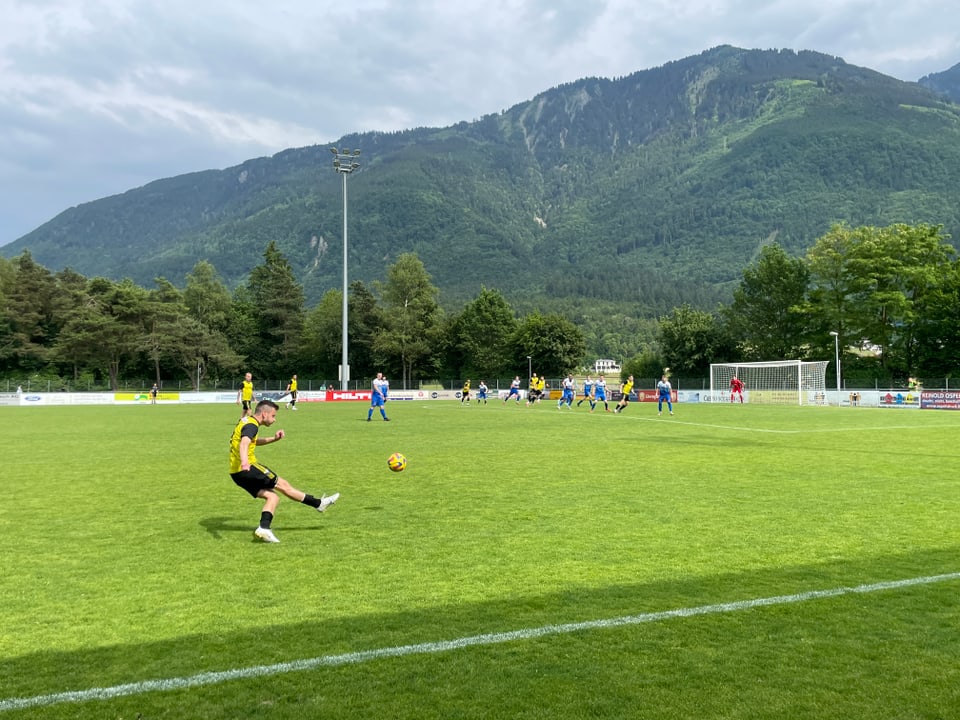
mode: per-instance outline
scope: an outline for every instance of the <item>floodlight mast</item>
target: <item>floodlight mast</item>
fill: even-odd
[[[349,389],[348,338],[348,209],[347,176],[361,166],[357,160],[360,154],[360,149],[349,150],[345,148],[341,149],[332,146],[329,151],[334,155],[333,164],[334,170],[342,176],[343,218],[343,276],[342,299],[342,352],[340,372],[341,390],[345,391]]]
[[[830,331],[830,335],[835,339],[835,356],[836,376],[837,398],[837,403],[838,407],[841,407],[841,373],[839,355],[839,333],[836,331]]]

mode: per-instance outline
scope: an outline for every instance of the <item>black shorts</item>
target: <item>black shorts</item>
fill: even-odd
[[[242,407],[244,411],[249,411],[251,402],[250,400],[242,400]]]
[[[230,474],[235,484],[247,491],[252,497],[257,498],[260,491],[265,490],[273,490],[277,484],[278,476],[268,468],[258,464],[253,464],[248,471],[241,471]]]

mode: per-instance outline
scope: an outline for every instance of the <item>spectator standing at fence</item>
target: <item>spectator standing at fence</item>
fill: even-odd
[[[151,404],[157,404],[157,400],[159,391],[158,384],[154,383],[150,391]]]

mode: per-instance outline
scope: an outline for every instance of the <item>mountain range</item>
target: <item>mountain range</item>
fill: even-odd
[[[87,276],[126,277],[149,287],[158,275],[179,284],[199,259],[210,260],[228,284],[240,283],[259,262],[270,240],[287,256],[311,303],[342,282],[343,176],[334,171],[330,147],[359,152],[359,166],[346,180],[350,280],[377,281],[401,252],[417,252],[447,303],[470,299],[485,285],[526,303],[545,306],[571,299],[628,304],[636,315],[655,315],[684,302],[707,308],[724,299],[763,246],[774,241],[793,254],[803,254],[832,224],[867,225],[931,223],[957,238],[960,224],[960,65],[910,84],[814,51],[752,50],[724,46],[620,78],[586,78],[545,91],[506,110],[448,127],[347,135],[330,144],[290,149],[222,170],[208,170],[165,179],[70,209],[0,250],[8,258],[28,250],[37,261],[53,270],[69,267]]]

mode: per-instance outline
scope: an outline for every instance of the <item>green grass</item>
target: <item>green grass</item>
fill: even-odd
[[[257,457],[308,493],[341,491],[341,501],[324,515],[283,499],[273,526],[282,543],[265,546],[252,538],[261,505],[233,485],[226,473],[227,442],[236,418],[235,406],[169,406],[0,408],[8,429],[8,492],[0,522],[5,542],[0,589],[0,701],[472,637],[959,572],[960,494],[956,479],[960,414],[907,410],[678,405],[675,418],[657,418],[654,405],[632,405],[624,415],[556,410],[555,405],[462,407],[454,402],[390,404],[392,423],[364,422],[367,407],[355,404],[302,405],[299,413],[279,412],[286,440],[260,449]],[[426,653],[360,656],[354,662],[194,687],[1,711],[0,718],[490,718],[949,718],[960,708],[960,578],[940,582],[625,625],[613,625]],[[385,458],[395,450],[408,455],[406,472],[389,473]]]

